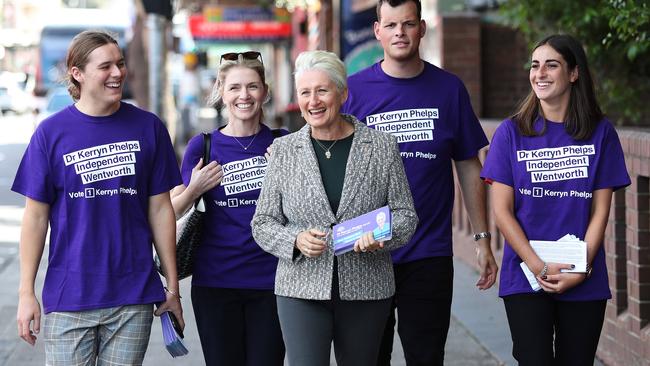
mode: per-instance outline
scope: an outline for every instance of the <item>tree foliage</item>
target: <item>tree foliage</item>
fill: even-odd
[[[570,34],[582,42],[589,58],[590,66],[595,77],[600,101],[604,110],[620,124],[641,124],[650,125],[650,5],[644,0],[633,1],[617,0],[506,0],[501,6],[501,11],[508,24],[520,30],[531,45],[545,36],[555,33],[563,33]]]

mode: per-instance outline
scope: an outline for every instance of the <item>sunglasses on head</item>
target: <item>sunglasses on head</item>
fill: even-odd
[[[222,55],[221,54],[221,58],[220,63],[224,61],[224,60],[229,61],[237,61],[239,60],[239,56],[241,55],[243,59],[250,60],[255,60],[259,58],[260,62],[262,62],[263,64],[261,53],[256,51],[247,51],[245,52],[236,52],[226,53]]]

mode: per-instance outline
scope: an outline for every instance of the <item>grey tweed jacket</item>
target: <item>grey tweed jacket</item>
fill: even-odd
[[[415,231],[418,220],[396,140],[388,134],[369,128],[350,115],[343,115],[344,119],[354,124],[355,131],[347,163],[341,199],[337,215],[333,213],[324,189],[316,157],[310,138],[310,126],[306,125],[297,132],[275,140],[272,146],[272,153],[251,225],[254,238],[263,249],[279,258],[275,282],[276,295],[305,299],[325,300],[331,297],[334,254],[331,236],[331,227],[335,224],[355,217],[386,205],[390,207],[393,223],[393,238],[385,243],[384,249],[369,253],[356,253],[352,251],[338,257],[339,296],[344,300],[372,300],[388,298],[394,294],[395,288],[393,269],[389,251],[406,244]],[[327,238],[328,248],[319,257],[309,258],[293,248],[298,233],[312,228],[318,229],[328,233]]]

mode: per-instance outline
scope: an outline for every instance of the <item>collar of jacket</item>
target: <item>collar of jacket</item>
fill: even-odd
[[[307,168],[307,178],[309,181],[304,184],[316,185],[321,187],[320,194],[324,204],[329,210],[328,216],[331,220],[331,226],[346,219],[346,211],[352,203],[355,196],[360,189],[364,189],[363,184],[364,178],[373,154],[373,140],[370,128],[361,122],[354,116],[347,114],[340,114],[345,121],[354,124],[354,135],[347,163],[341,199],[338,211],[335,215],[332,211],[322,183],[322,177],[320,173],[316,156],[310,139],[311,135],[311,127],[307,124],[296,132],[298,135],[293,145],[301,159],[307,159],[303,163],[303,167]]]

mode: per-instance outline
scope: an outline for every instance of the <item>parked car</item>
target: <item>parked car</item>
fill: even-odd
[[[12,85],[8,83],[0,84],[0,113],[5,114],[8,112],[19,114],[24,113],[30,110],[31,96],[20,88],[18,85]]]

